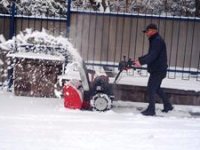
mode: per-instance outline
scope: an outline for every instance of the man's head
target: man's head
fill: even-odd
[[[158,32],[158,29],[156,24],[150,23],[152,24],[147,25],[145,29],[143,30],[143,34],[144,33],[149,37],[150,37]]]

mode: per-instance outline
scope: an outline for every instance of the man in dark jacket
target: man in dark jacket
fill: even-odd
[[[173,109],[172,105],[171,104],[163,91],[160,87],[163,79],[166,77],[167,69],[168,65],[167,64],[167,56],[166,45],[164,41],[161,37],[158,32],[157,26],[154,24],[149,24],[143,31],[145,34],[149,39],[149,49],[147,54],[138,58],[139,59],[135,61],[135,66],[139,67],[142,65],[147,64],[147,69],[150,74],[150,76],[148,82],[147,90],[149,98],[149,104],[147,108],[147,109],[142,112],[143,115],[151,116],[155,115],[155,95],[158,94],[160,98],[161,98],[163,102],[164,108],[162,111],[167,113],[169,111]]]

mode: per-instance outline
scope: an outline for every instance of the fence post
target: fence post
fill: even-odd
[[[71,13],[71,0],[67,0],[68,4],[67,9],[67,21],[66,26],[67,24],[66,29],[66,36],[69,37],[70,27]]]
[[[11,10],[10,23],[10,27],[9,38],[11,39],[15,34],[15,14],[16,10],[15,12],[16,8],[15,1],[13,1],[12,4]]]

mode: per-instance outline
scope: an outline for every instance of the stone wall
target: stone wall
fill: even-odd
[[[114,95],[115,95],[115,99],[124,101],[141,102],[148,102],[146,87],[129,85],[113,85]],[[200,92],[192,91],[181,90],[173,89],[169,89],[165,88],[164,90],[169,98],[169,99],[173,104],[188,105],[199,105],[200,107]],[[158,103],[162,103],[161,99],[158,98],[160,97],[157,97],[156,102]]]

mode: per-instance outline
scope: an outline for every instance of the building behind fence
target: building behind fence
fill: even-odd
[[[167,45],[169,72],[169,78],[175,78],[180,73],[188,75],[181,77],[184,79],[190,79],[192,75],[200,82],[200,18],[191,17],[180,17],[172,16],[172,17],[156,15],[148,15],[120,13],[104,13],[89,11],[70,10],[69,4],[68,6],[67,19],[62,17],[67,15],[61,15],[61,17],[45,17],[17,15],[14,6],[12,9],[11,14],[0,14],[0,34],[3,34],[6,39],[8,39],[27,28],[40,31],[44,28],[54,35],[59,35],[68,36],[71,41],[78,50],[85,61],[93,65],[108,66],[112,68],[117,67],[117,63],[121,60],[124,55],[133,59],[146,53],[148,48],[148,40],[141,31],[142,31],[147,24],[151,23],[155,23],[158,25],[160,34],[164,37]]]

